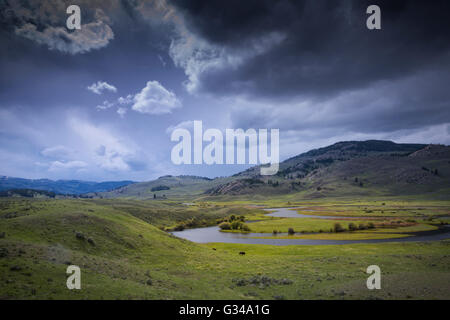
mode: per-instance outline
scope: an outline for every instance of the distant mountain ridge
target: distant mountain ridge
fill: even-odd
[[[165,175],[151,181],[131,183],[131,181],[97,183],[97,186],[88,185],[81,188],[75,188],[76,184],[89,183],[75,180],[59,181],[71,184],[70,193],[86,193],[86,197],[101,198],[158,199],[191,198],[204,198],[220,196],[231,197],[241,196],[253,198],[258,197],[263,198],[280,195],[293,195],[299,199],[326,197],[382,195],[434,195],[447,198],[450,193],[450,147],[443,145],[409,144],[398,144],[391,141],[369,140],[367,141],[344,141],[325,147],[311,150],[288,159],[280,163],[279,172],[272,176],[260,176],[260,166],[255,166],[232,176],[211,179],[204,177],[184,175],[178,176]],[[27,188],[59,192],[44,186],[51,180],[41,179],[41,187],[15,186],[16,190]],[[5,188],[4,178],[0,178],[0,191]]]
[[[43,190],[56,193],[57,194],[72,194],[77,195],[85,193],[98,192],[103,192],[110,191],[133,183],[135,182],[127,180],[123,181],[115,181],[97,182],[77,180],[61,180],[37,179],[28,179],[4,176],[0,176],[0,191],[3,191],[15,189],[24,189]]]

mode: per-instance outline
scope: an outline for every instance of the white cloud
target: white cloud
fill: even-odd
[[[401,130],[391,135],[397,142],[408,143],[414,143],[437,144],[443,144],[450,145],[450,123],[443,123],[445,124],[434,125],[427,127],[417,129],[409,130]]]
[[[64,162],[60,161],[54,161],[50,164],[49,171],[53,171],[69,169],[78,169],[87,167],[88,165],[87,163],[83,161],[76,160],[74,161],[68,161]]]
[[[122,119],[125,115],[127,113],[128,109],[123,107],[119,107],[117,110],[117,112]]]
[[[134,96],[134,103],[132,107],[133,110],[141,113],[158,115],[159,114],[164,114],[171,113],[173,109],[181,107],[181,103],[173,92],[170,91],[165,88],[157,81],[148,81],[145,87],[139,93]]]
[[[115,104],[110,102],[106,100],[100,105],[98,105],[95,107],[99,110],[105,110],[110,108]]]
[[[58,146],[48,147],[46,148],[41,151],[41,155],[51,158],[65,159],[70,157],[74,154],[73,150],[67,147],[60,145],[56,145]]]
[[[125,97],[119,97],[117,101],[118,101],[118,103],[122,105],[131,104],[133,101],[134,96],[130,94],[129,94]]]
[[[163,66],[164,68],[167,64],[166,61],[164,59],[161,55],[158,54],[158,56],[157,54],[158,58]]]
[[[131,141],[116,135],[106,128],[103,128],[77,118],[72,118],[69,123],[71,128],[79,137],[86,153],[86,157],[90,159],[96,166],[109,171],[129,171],[138,163],[142,162],[144,157],[140,152],[138,147]]]
[[[98,81],[87,87],[88,90],[96,94],[101,95],[103,91],[107,90],[108,91],[117,92],[117,88],[114,86],[103,81]]]
[[[185,129],[189,130],[193,130],[194,122],[195,121],[189,120],[178,123],[177,125],[172,125],[167,128],[166,131],[167,134],[171,135],[172,132],[176,129],[182,128]]]

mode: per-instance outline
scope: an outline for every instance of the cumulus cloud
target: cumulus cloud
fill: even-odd
[[[137,94],[134,97],[132,108],[133,110],[141,113],[157,115],[171,113],[173,109],[179,108],[181,107],[181,103],[174,93],[170,91],[165,88],[157,81],[148,81],[145,87]]]
[[[106,100],[101,104],[95,107],[99,110],[106,110],[117,105],[118,107],[116,111],[119,116],[123,118],[129,109],[125,105],[132,105],[131,109],[140,113],[156,115],[171,113],[173,109],[180,108],[182,105],[180,101],[173,92],[166,89],[157,81],[148,81],[143,89],[136,94],[129,94],[124,97],[119,97],[114,103]],[[115,87],[105,82],[99,81],[86,88],[89,90],[97,94],[101,94],[105,90],[116,92],[117,90]]]
[[[96,94],[101,95],[103,91],[106,91],[117,92],[117,88],[115,86],[108,83],[104,81],[98,81],[87,87],[88,90]]]
[[[148,81],[143,89],[136,94],[129,94],[124,97],[119,97],[114,103],[106,100],[101,104],[95,107],[99,110],[107,110],[114,106],[118,106],[116,110],[117,113],[122,119],[128,111],[127,105],[132,105],[131,109],[140,113],[156,115],[171,113],[173,109],[180,108],[181,104],[180,100],[176,97],[175,93],[166,89],[157,81]],[[116,92],[118,90],[114,86],[109,84],[106,82],[99,81],[86,88],[89,90],[97,94],[101,94],[105,90]]]

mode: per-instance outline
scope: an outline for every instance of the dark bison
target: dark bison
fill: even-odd
[[[245,255],[245,252],[241,252],[243,251],[239,252],[239,255]]]

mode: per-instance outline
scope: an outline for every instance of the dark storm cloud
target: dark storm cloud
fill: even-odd
[[[345,1],[291,1],[285,0],[213,1],[173,0],[173,4],[184,19],[184,28],[189,31],[185,41],[177,39],[171,47],[171,55],[176,65],[183,67],[188,78],[187,89],[192,92],[208,93],[214,96],[239,97],[230,115],[232,127],[277,128],[283,131],[298,132],[298,139],[304,139],[307,130],[309,139],[344,136],[349,134],[378,135],[410,130],[427,130],[433,126],[442,134],[441,126],[450,123],[450,92],[448,88],[450,69],[450,1],[408,1],[404,0],[374,1],[349,0]],[[377,4],[381,9],[381,30],[368,30],[366,26],[367,6]]]
[[[281,128],[286,131],[293,130],[309,130],[319,135],[328,135],[332,132],[356,132],[369,134],[373,133],[390,132],[407,129],[414,129],[426,126],[445,123],[450,121],[449,95],[447,83],[450,83],[450,76],[448,72],[434,71],[394,81],[384,81],[368,88],[343,92],[330,98],[310,98],[288,103],[258,102],[248,103],[235,108],[231,115],[232,123],[237,127],[258,127]]]
[[[221,51],[219,62],[233,56],[237,64],[217,63],[207,65],[210,56],[190,57],[190,66],[197,64],[199,68],[185,68],[189,76],[197,82],[196,89],[223,95],[234,93],[280,98],[296,95],[327,95],[346,90],[365,87],[377,81],[404,77],[428,68],[449,68],[450,1],[408,1],[404,0],[374,1],[351,0],[347,1],[297,1],[247,0],[213,1],[183,0],[172,2],[184,17],[187,29],[197,37],[208,42],[216,53]],[[366,28],[366,8],[374,3],[381,7],[382,29],[371,31]],[[247,50],[254,52],[246,54]]]

